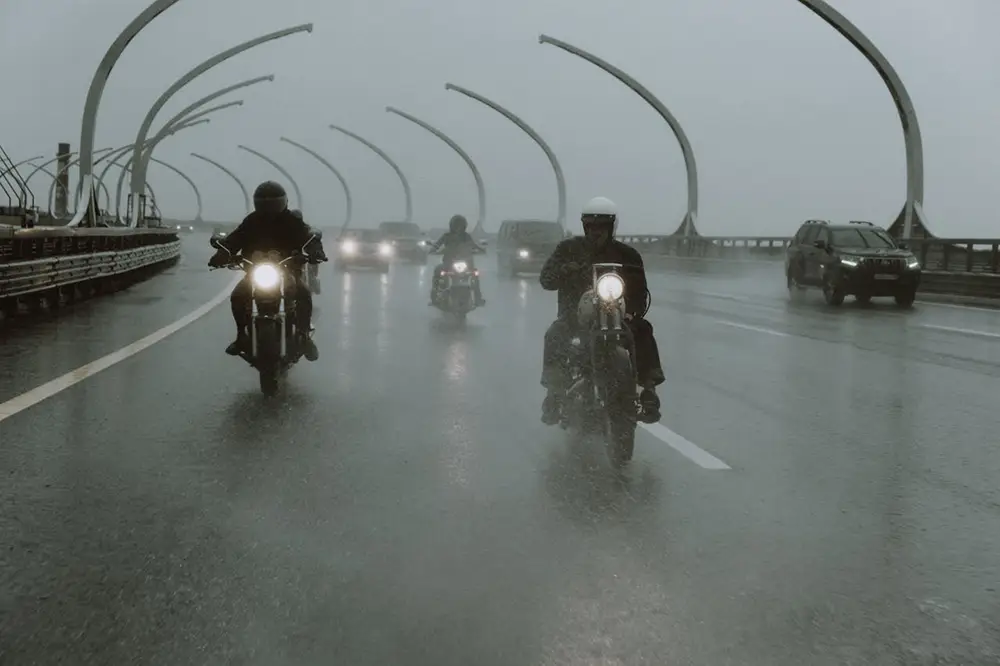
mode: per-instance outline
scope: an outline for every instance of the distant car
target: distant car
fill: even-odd
[[[425,238],[419,226],[411,222],[384,222],[379,225],[379,229],[385,240],[394,246],[394,255],[397,259],[421,265],[426,264],[430,244]]]
[[[190,233],[194,231],[194,225],[183,225],[179,224],[175,225],[175,229],[180,232]]]
[[[522,272],[538,272],[559,243],[567,237],[559,222],[538,220],[507,220],[501,224],[496,240],[497,264],[497,274],[502,277],[515,277]]]
[[[376,268],[385,274],[389,271],[391,262],[395,253],[394,248],[378,229],[365,229],[361,230],[346,230],[338,240],[335,258],[335,267],[339,270],[345,272],[355,267],[363,267]]]
[[[802,225],[786,249],[785,264],[786,283],[791,296],[808,287],[821,287],[827,304],[840,306],[847,295],[853,295],[858,302],[867,302],[878,296],[892,296],[900,306],[907,307],[913,305],[921,276],[921,267],[915,255],[904,245],[899,244],[883,229],[869,222],[852,222],[848,224],[834,224],[820,220],[809,220]]]

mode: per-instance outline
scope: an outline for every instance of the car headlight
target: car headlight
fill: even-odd
[[[255,267],[252,272],[252,281],[256,287],[267,290],[276,287],[280,280],[280,275],[278,270],[275,266],[268,264],[263,264]]]
[[[840,263],[845,266],[852,267],[857,267],[859,262],[858,258],[854,257],[846,256],[840,257]]]
[[[467,263],[463,261],[458,261],[453,264],[454,271],[458,273],[462,273],[466,271],[468,267]]]
[[[348,255],[353,254],[357,251],[357,246],[356,242],[351,240],[346,240],[341,245],[341,250],[343,253]]]
[[[906,264],[908,269],[915,269],[920,268],[919,260],[915,257],[909,257]]]
[[[530,258],[530,254],[529,250],[525,249],[519,249],[518,254],[519,258],[524,259]]]
[[[616,301],[621,298],[624,292],[624,281],[618,274],[609,273],[600,277],[597,282],[596,289],[598,295],[602,300],[609,301]]]
[[[379,246],[379,254],[383,256],[390,256],[393,252],[393,248],[391,244],[387,243],[381,243]]]

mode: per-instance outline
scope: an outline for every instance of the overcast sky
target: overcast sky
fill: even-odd
[[[366,147],[326,127],[338,123],[377,143],[399,163],[412,184],[415,222],[440,227],[454,211],[476,218],[475,183],[461,159],[436,137],[383,109],[394,105],[440,128],[466,149],[483,173],[487,191],[487,229],[510,217],[556,217],[556,182],[545,156],[530,138],[496,112],[443,86],[449,80],[502,103],[545,136],[565,169],[570,223],[588,198],[604,194],[619,203],[622,230],[655,233],[676,229],[686,210],[686,181],[681,151],[667,125],[637,95],[596,67],[557,48],[536,43],[543,32],[589,50],[633,75],[670,107],[692,140],[700,175],[700,231],[706,234],[787,235],[805,218],[892,220],[905,200],[904,141],[893,103],[877,73],[847,41],[795,0],[432,0],[281,0],[181,0],[134,39],[115,68],[102,98],[97,147],[130,144],[149,106],[175,79],[222,50],[262,34],[311,21],[316,30],[260,46],[212,69],[176,95],[158,117],[154,129],[196,99],[238,81],[273,73],[277,80],[232,93],[224,101],[245,98],[245,106],[220,112],[210,124],[183,132],[162,143],[155,155],[187,172],[203,189],[205,220],[238,219],[243,215],[243,196],[227,176],[189,155],[201,152],[232,168],[249,187],[279,174],[236,147],[241,142],[268,154],[290,171],[303,189],[302,209],[314,224],[340,224],[344,198],[338,182],[312,158],[277,140],[282,135],[307,144],[336,164],[352,188],[359,227],[403,217],[402,189],[391,169]],[[835,0],[833,5],[855,22],[893,62],[913,97],[923,133],[926,176],[925,208],[934,231],[942,236],[1000,237],[994,194],[1000,177],[998,0]],[[94,71],[110,43],[149,0],[0,0],[0,55],[3,63],[0,143],[15,160],[42,152],[53,157],[59,140],[79,148],[81,110]],[[166,217],[194,217],[196,199],[187,183],[155,164],[149,176]],[[50,181],[39,175],[30,185],[43,200]]]

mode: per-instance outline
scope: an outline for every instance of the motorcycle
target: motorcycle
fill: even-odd
[[[633,458],[635,432],[642,409],[638,395],[634,339],[626,321],[624,265],[615,263],[599,263],[592,266],[592,287],[581,296],[577,309],[578,333],[570,339],[570,382],[564,398],[560,425],[567,430],[576,425],[586,432],[599,433],[603,436],[607,453],[613,466],[622,467]]]
[[[433,301],[435,307],[444,312],[453,314],[460,322],[464,322],[468,313],[478,307],[473,286],[474,281],[479,279],[479,270],[471,267],[467,261],[460,259],[456,259],[444,266]],[[476,250],[475,253],[483,253],[483,250]],[[433,254],[443,254],[439,251]]]
[[[321,261],[310,257],[307,248],[317,236],[312,236],[297,253],[282,259],[277,251],[264,253],[256,252],[249,258],[237,256],[225,268],[245,271],[250,277],[251,301],[250,349],[239,354],[247,363],[258,371],[261,392],[269,396],[277,392],[281,380],[290,368],[301,359],[303,352],[299,343],[299,331],[296,324],[295,299],[286,299],[287,285],[294,284],[296,273],[303,274],[291,262],[304,259],[312,265]],[[213,235],[211,243],[214,248],[229,251],[218,238]],[[311,337],[312,330],[304,333]]]

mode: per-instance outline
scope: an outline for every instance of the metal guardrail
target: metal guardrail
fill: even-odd
[[[142,229],[39,227],[27,229],[0,225],[0,300],[4,301],[53,291],[91,281],[121,276],[177,259],[180,255],[181,242],[174,231],[162,229]]]
[[[97,279],[121,275],[143,268],[152,266],[180,257],[180,240],[127,250],[65,256],[4,263],[0,263],[0,298],[20,297]]]
[[[629,244],[634,245],[644,253],[681,257],[739,260],[782,260],[790,238],[776,237],[692,237],[641,235],[624,235],[619,238]],[[1000,239],[939,238],[911,239],[909,246],[927,271],[1000,275]]]
[[[699,237],[687,238],[671,236],[621,236],[622,241],[634,246],[642,252],[649,267],[654,269],[701,273],[736,271],[753,266],[771,266],[776,268],[783,259],[790,239],[771,237]],[[986,299],[1000,299],[1000,239],[960,239],[928,238],[912,240],[909,245],[924,269],[919,292]]]

